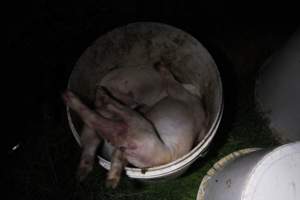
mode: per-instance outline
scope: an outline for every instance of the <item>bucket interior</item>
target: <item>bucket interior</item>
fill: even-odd
[[[149,23],[135,23],[115,29],[100,37],[89,47],[86,49],[77,62],[70,76],[68,87],[80,97],[85,104],[92,105],[95,94],[96,85],[105,75],[110,70],[117,67],[134,66],[146,66],[150,67],[158,61],[164,60],[170,63],[170,69],[172,72],[181,83],[194,85],[201,96],[209,117],[209,126],[205,140],[215,134],[217,123],[220,117],[222,108],[222,86],[217,67],[214,61],[206,49],[195,38],[181,30],[167,25],[147,22]],[[69,109],[69,123],[73,127],[72,131],[77,140],[83,124],[76,114]],[[195,145],[194,149],[205,143],[200,141],[201,144]]]

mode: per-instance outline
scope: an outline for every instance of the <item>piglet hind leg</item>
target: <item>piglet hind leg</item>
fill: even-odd
[[[127,161],[122,151],[118,149],[115,149],[112,155],[111,166],[111,167],[107,175],[106,182],[106,187],[116,188],[119,183],[123,170],[127,163]]]
[[[95,156],[97,148],[101,140],[97,135],[95,131],[87,126],[84,126],[82,131],[80,141],[81,139],[82,151],[79,166],[77,172],[77,177],[79,181],[83,181],[92,170],[94,165],[95,160]]]
[[[110,119],[104,117],[99,113],[90,109],[84,104],[81,101],[77,96],[70,91],[67,91],[64,95],[64,99],[67,105],[76,112],[83,121],[85,125],[89,127],[91,129],[95,130],[100,136],[113,144],[115,144],[119,142],[122,142],[122,140],[117,141],[121,132],[126,132],[126,125],[122,120],[118,120]]]

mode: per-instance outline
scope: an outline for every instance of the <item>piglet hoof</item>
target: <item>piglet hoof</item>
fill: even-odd
[[[92,157],[85,157],[87,158],[83,158],[80,162],[79,169],[78,167],[77,174],[77,179],[81,182],[85,179],[92,170],[93,168],[94,162],[94,158]]]
[[[65,90],[67,91],[63,92],[62,97],[65,103],[67,104],[69,102],[73,95],[71,91],[69,90]]]
[[[64,103],[72,108],[75,107],[79,104],[79,100],[77,96],[72,92],[70,90],[66,90],[62,95],[62,96]]]
[[[114,189],[118,186],[120,179],[120,177],[108,177],[106,180],[105,185],[107,188],[111,188]]]

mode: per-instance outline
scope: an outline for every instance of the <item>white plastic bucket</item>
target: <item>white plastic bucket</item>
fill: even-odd
[[[280,146],[276,148],[268,149],[260,149],[254,148],[241,150],[230,154],[219,161],[211,168],[203,179],[201,183],[197,197],[197,200],[300,200],[300,142],[296,142]]]
[[[69,79],[68,87],[82,98],[88,105],[94,99],[96,82],[100,81],[107,71],[114,67],[132,66],[141,65],[150,66],[161,58],[166,59],[171,63],[171,70],[180,81],[187,84],[192,84],[197,88],[197,92],[202,96],[209,114],[209,128],[204,139],[198,144],[186,155],[168,164],[147,169],[147,171],[138,168],[130,167],[126,167],[126,173],[129,177],[146,181],[175,177],[181,174],[199,157],[203,156],[214,136],[218,128],[221,118],[223,110],[222,85],[218,70],[214,61],[206,49],[195,38],[181,30],[164,24],[146,22],[148,23],[135,23],[122,27],[116,29],[98,38],[82,55],[79,59],[74,68]],[[75,114],[67,108],[68,119],[71,130],[78,143],[80,144],[79,135],[82,123]],[[110,162],[100,155],[98,156],[100,165],[106,169],[110,169]]]
[[[265,116],[270,121],[269,126],[276,137],[284,143],[298,141],[300,140],[300,88],[300,27],[280,50],[268,59],[262,67],[256,85],[256,99],[260,109]]]

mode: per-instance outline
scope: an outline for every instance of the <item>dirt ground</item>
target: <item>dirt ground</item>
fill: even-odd
[[[5,92],[9,110],[6,115],[8,128],[1,143],[4,148],[5,163],[2,167],[3,176],[2,180],[8,189],[10,199],[137,199],[195,199],[200,182],[206,171],[219,159],[232,151],[248,147],[271,147],[278,144],[272,137],[266,122],[255,109],[254,94],[254,84],[258,69],[266,59],[280,48],[297,27],[297,22],[292,22],[293,16],[278,17],[275,11],[266,17],[257,17],[263,10],[244,13],[228,7],[225,3],[220,3],[220,7],[205,6],[196,8],[194,4],[174,3],[163,1],[159,4],[146,5],[137,2],[114,5],[114,3],[90,1],[84,4],[51,3],[46,1],[22,3],[17,6],[11,6],[7,39],[8,49],[9,69],[5,76],[9,77],[9,86]],[[80,149],[75,141],[67,124],[65,108],[61,99],[61,94],[66,87],[68,77],[77,59],[92,42],[102,34],[121,25],[138,21],[155,21],[169,24],[182,29],[197,38],[208,50],[215,60],[221,73],[224,90],[225,111],[220,127],[205,158],[197,160],[183,176],[175,180],[149,184],[142,184],[124,177],[116,190],[106,189],[104,183],[105,171],[98,166],[84,182],[80,184],[75,180],[75,173],[80,154]],[[10,148],[19,143],[19,148],[13,152]]]

